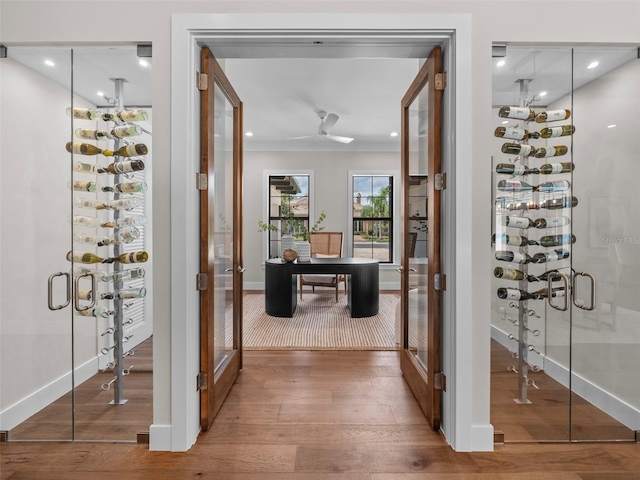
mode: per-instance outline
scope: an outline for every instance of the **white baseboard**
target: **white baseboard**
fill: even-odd
[[[149,432],[150,436],[149,449],[151,451],[172,451],[172,429],[171,425],[159,425],[151,424]]]
[[[567,388],[571,385],[573,392],[577,394],[595,406],[632,430],[636,431],[640,430],[640,411],[612,394],[575,373],[570,374],[568,368],[549,358],[542,355],[534,355],[532,363],[543,368],[546,374]],[[509,338],[505,332],[492,325],[492,338],[511,351],[517,351],[517,341]]]
[[[494,430],[493,426],[489,424],[490,425],[473,425],[471,434],[472,436],[471,451],[475,452],[484,451],[494,451]]]
[[[72,384],[71,371],[68,372],[50,383],[44,386],[0,412],[0,430],[9,431],[29,418],[70,391]],[[75,380],[76,384],[80,384],[90,378],[98,372],[98,357],[94,357],[75,369]]]

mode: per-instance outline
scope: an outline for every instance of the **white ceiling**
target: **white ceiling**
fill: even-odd
[[[399,137],[391,137],[389,133],[400,130],[400,101],[418,70],[421,61],[441,39],[392,38],[384,40],[372,37],[348,41],[343,38],[322,38],[258,41],[251,38],[209,41],[210,48],[224,66],[225,71],[244,104],[244,128],[255,135],[245,139],[245,151],[273,150],[399,151]],[[525,47],[508,45],[504,66],[497,67],[498,58],[494,58],[493,105],[518,105],[520,100],[518,78],[533,79],[529,85],[531,96],[545,90],[549,93],[531,105],[542,107],[568,93],[572,87],[577,88],[637,57],[637,48],[592,48]],[[139,66],[135,46],[73,48],[73,56],[68,48],[44,47],[9,47],[8,56],[70,88],[73,69],[73,87],[77,94],[99,105],[108,104],[95,93],[100,90],[113,97],[113,78],[125,78],[125,104],[142,107],[152,105],[152,67]],[[348,145],[315,136],[319,127],[318,109],[337,114],[340,118],[329,133],[356,138]],[[589,70],[584,67],[594,60],[600,61],[599,67]],[[54,61],[55,67],[46,66],[43,62],[47,58]],[[289,138],[307,135],[312,138],[293,140]]]

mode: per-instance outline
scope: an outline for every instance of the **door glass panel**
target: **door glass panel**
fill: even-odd
[[[427,194],[428,180],[427,176],[428,134],[428,95],[429,83],[427,82],[411,104],[409,108],[409,123],[408,127],[409,143],[409,172],[408,199],[409,203],[406,207],[408,219],[408,234],[405,240],[405,247],[408,252],[409,281],[408,304],[408,335],[409,349],[426,372],[428,368],[427,354],[428,348],[428,320],[427,297],[428,287],[427,262]]]
[[[106,192],[119,183],[145,182],[145,171],[115,175],[100,173],[101,168],[122,160],[136,160],[142,157],[109,156],[65,147],[70,142],[87,144],[92,148],[113,150],[130,143],[151,144],[151,123],[135,121],[142,129],[139,136],[122,139],[122,128],[114,135],[112,128],[132,125],[124,120],[103,120],[100,115],[130,108],[151,110],[150,58],[145,68],[137,56],[135,46],[112,48],[9,48],[9,59],[2,59],[2,157],[21,160],[2,163],[2,219],[2,258],[1,373],[0,409],[2,413],[0,430],[9,430],[9,440],[102,440],[131,441],[151,424],[151,321],[145,314],[145,274],[151,274],[150,261],[135,269],[132,280],[108,281],[104,274],[129,270],[118,263],[101,264],[99,259],[109,259],[126,252],[151,250],[142,220],[136,231],[108,226],[119,218],[148,215],[145,188],[135,193]],[[122,336],[121,354],[133,355],[133,347],[141,346],[135,362],[114,355],[117,332]],[[133,288],[144,298],[112,300],[114,293]],[[71,108],[93,111],[90,119],[75,118]],[[96,131],[116,137],[108,140],[96,140]],[[117,210],[114,201],[128,201],[127,210]],[[47,278],[61,271],[48,290]],[[78,256],[93,255],[90,263]],[[125,390],[118,402],[115,393]],[[14,255],[26,249],[29,255]]]
[[[215,117],[215,123],[213,127],[214,137],[214,191],[213,216],[211,220],[214,230],[214,250],[213,254],[215,266],[214,293],[214,361],[215,369],[219,368],[234,348],[234,332],[233,323],[234,315],[233,292],[233,218],[234,150],[233,107],[220,87],[215,83],[214,95]]]
[[[635,184],[640,172],[637,160],[637,110],[640,106],[640,98],[637,87],[640,77],[636,48],[584,48],[574,49],[573,66],[576,79],[586,75],[589,81],[574,85],[573,98],[573,111],[576,128],[573,146],[576,165],[573,175],[574,194],[580,201],[580,207],[574,209],[572,232],[578,240],[573,249],[573,267],[576,272],[584,272],[595,276],[595,310],[584,310],[592,305],[589,277],[578,276],[574,298],[579,307],[572,308],[572,343],[571,356],[573,400],[571,433],[574,440],[633,440],[633,430],[640,430],[640,329],[640,195]],[[595,417],[585,399],[600,407],[601,413]]]
[[[623,238],[633,229],[630,213],[632,199],[626,196],[612,173],[615,163],[628,174],[633,165],[623,163],[629,154],[619,148],[625,137],[612,138],[614,112],[624,111],[630,98],[638,98],[630,86],[628,98],[619,88],[611,88],[612,75],[635,55],[635,51],[612,49],[610,58],[599,49],[508,46],[506,56],[494,59],[494,116],[496,129],[493,160],[494,238],[493,319],[492,422],[497,430],[505,431],[505,441],[563,441],[632,439],[633,421],[623,425],[624,417],[637,421],[639,410],[618,401],[623,390],[614,390],[611,372],[617,370],[628,381],[635,373],[622,365],[633,358],[623,355],[624,345],[638,343],[632,334],[616,335],[615,315],[618,284],[614,239]],[[504,106],[534,109],[535,119],[513,118],[517,111],[506,111]],[[530,138],[511,138],[522,134],[518,128],[531,132]],[[603,296],[591,296],[602,285]],[[596,72],[597,60],[604,68]]]

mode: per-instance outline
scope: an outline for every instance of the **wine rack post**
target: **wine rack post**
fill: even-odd
[[[123,348],[124,336],[124,325],[123,300],[115,296],[114,301],[114,331],[113,335],[114,339],[114,374],[113,399],[112,404],[123,404],[128,401],[124,398],[124,352]],[[124,111],[124,84],[125,80],[121,78],[113,79],[115,86],[115,94],[117,111]],[[114,257],[118,257],[124,252],[120,241],[114,245]],[[115,293],[123,288],[124,281],[119,278],[113,285]],[[114,223],[116,224],[121,217],[124,210],[114,209]],[[115,273],[119,272],[123,270],[122,263],[117,261],[113,263]],[[117,151],[125,142],[121,139],[116,137],[114,151]],[[114,176],[114,185],[120,183],[122,175],[118,173]],[[115,191],[114,196],[114,200],[119,200],[122,196],[119,192]],[[117,156],[114,161],[121,160]]]
[[[528,399],[528,366],[527,359],[528,351],[527,347],[528,343],[528,300],[519,302],[518,311],[518,398],[513,400],[519,404],[529,404],[533,403]],[[520,107],[528,107],[530,102],[529,97],[529,84],[532,79],[519,79],[515,82],[518,83],[520,91],[519,102]],[[528,291],[528,283],[527,279],[528,271],[528,263],[523,263],[522,268],[524,276],[519,282],[519,290]],[[521,163],[525,168],[529,168],[529,164],[528,155],[521,155]],[[528,254],[528,244],[520,245],[520,253]],[[520,236],[525,236],[525,230],[520,228],[519,232]],[[528,139],[524,139],[522,143],[529,144]],[[526,128],[528,122],[524,121]]]

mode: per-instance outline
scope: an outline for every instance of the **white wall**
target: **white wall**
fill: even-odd
[[[474,439],[463,435],[473,425],[484,426],[489,424],[489,381],[490,291],[490,260],[485,240],[490,234],[490,198],[491,172],[487,167],[491,154],[492,123],[491,110],[491,42],[617,42],[640,43],[640,3],[633,1],[588,1],[580,2],[565,0],[529,2],[503,1],[326,1],[178,1],[151,2],[143,1],[111,2],[110,6],[117,11],[126,12],[127,21],[110,22],[108,28],[78,28],[78,25],[96,25],[105,14],[103,2],[3,0],[0,4],[0,42],[7,44],[18,42],[152,42],[154,51],[153,91],[154,119],[154,189],[167,195],[154,195],[154,212],[164,212],[153,225],[155,257],[167,259],[154,265],[154,309],[155,315],[154,358],[154,425],[172,425],[171,409],[171,353],[170,256],[171,220],[170,169],[170,77],[171,15],[175,13],[315,13],[354,14],[413,15],[421,13],[440,14],[444,13],[471,14],[472,49],[459,54],[470,55],[473,72],[471,102],[466,107],[475,128],[469,134],[468,140],[473,149],[473,158],[458,158],[456,180],[467,190],[457,209],[470,209],[470,222],[457,228],[457,234],[472,241],[469,254],[457,259],[465,268],[471,288],[459,293],[467,304],[464,320],[472,327],[457,333],[474,339],[452,367],[459,370],[467,368],[472,395],[457,402],[457,435],[450,434],[459,450],[475,449]],[[525,21],[531,28],[523,28],[523,19],[534,10],[545,16],[543,30]],[[177,449],[189,448],[183,443],[172,445],[169,434],[161,440],[162,448]]]
[[[399,171],[400,166],[399,153],[379,152],[244,152],[244,172],[245,210],[243,214],[245,284],[247,289],[259,289],[264,285],[263,250],[266,235],[257,231],[258,220],[264,220],[263,213],[266,196],[264,188],[264,171],[273,170],[305,170],[313,172],[315,196],[311,200],[315,215],[312,224],[323,210],[328,215],[322,225],[326,231],[344,231],[344,243],[343,247],[346,251],[349,240],[347,236],[351,202],[348,196],[349,179],[348,174],[350,170],[372,171],[377,170]],[[394,267],[381,266],[380,281],[383,288],[399,287],[399,276]]]

